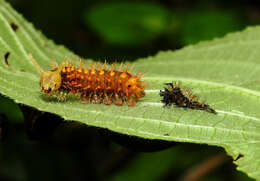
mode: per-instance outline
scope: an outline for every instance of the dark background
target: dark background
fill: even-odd
[[[0,95],[0,180],[12,181],[81,180],[124,180],[153,181],[160,180],[165,181],[184,180],[193,174],[198,176],[193,180],[215,181],[220,180],[228,181],[232,180],[239,181],[246,181],[251,180],[243,173],[236,171],[236,167],[232,162],[231,158],[227,157],[223,149],[206,145],[184,144],[173,144],[168,142],[144,140],[133,137],[124,136],[104,130],[87,126],[74,122],[65,122],[57,116],[51,114],[39,112],[31,108],[14,103],[10,100]],[[31,22],[49,38],[60,44],[64,45],[77,54],[85,58],[92,58],[96,60],[107,60],[108,62],[134,60],[138,58],[154,55],[159,51],[178,49],[186,45],[193,44],[203,40],[210,40],[216,37],[221,37],[230,32],[241,30],[250,25],[260,24],[260,1],[240,0],[235,1],[213,0],[199,0],[195,1],[187,0],[141,0],[137,1],[129,0],[114,1],[100,0],[8,0],[16,10]]]

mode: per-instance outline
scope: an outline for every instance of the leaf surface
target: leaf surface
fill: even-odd
[[[90,104],[86,105],[75,99],[71,99],[66,102],[50,101],[46,100],[40,91],[39,82],[40,75],[34,67],[27,54],[31,52],[41,66],[50,70],[50,60],[54,59],[60,63],[67,57],[74,59],[78,57],[62,46],[58,46],[46,38],[21,16],[2,0],[0,1],[0,93],[13,99],[17,102],[34,107],[40,110],[57,114],[68,120],[75,120],[90,125],[107,129],[121,133],[144,138],[183,142],[188,142],[220,146],[224,148],[235,159],[240,155],[244,155],[235,162],[240,170],[245,172],[252,177],[260,180],[260,50],[260,27],[253,27],[237,33],[230,34],[223,38],[201,43],[194,46],[189,46],[178,51],[162,52],[155,56],[142,59],[135,61],[136,71],[141,70],[146,73],[145,80],[150,83],[144,98],[139,101],[135,107],[124,106],[120,107],[114,105],[108,106]],[[204,111],[183,109],[174,107],[165,109],[160,102],[159,90],[164,88],[162,84],[178,80],[182,82],[183,87],[191,88],[194,93],[200,95],[201,100],[206,99],[208,104],[217,110],[217,115],[211,114]],[[15,24],[17,28],[15,32],[10,25]],[[10,55],[6,61],[5,56],[8,51]]]

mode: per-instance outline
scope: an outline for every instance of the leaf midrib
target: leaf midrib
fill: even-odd
[[[190,79],[177,77],[168,78],[170,77],[146,77],[143,79],[148,80],[154,80],[158,81],[158,79],[163,80],[180,80],[184,82],[188,82],[192,84],[204,84],[213,86],[218,87],[225,87],[230,90],[237,90],[243,93],[248,92],[250,92],[251,93],[247,95],[253,95],[259,98],[260,94],[259,92],[248,89],[235,86],[227,85],[227,84],[211,82],[207,81],[203,81],[194,79]],[[27,74],[27,75],[24,73],[13,72],[7,69],[3,69],[0,67],[1,70],[8,74],[16,75],[16,76],[20,77],[22,76],[35,82],[38,82],[38,79],[36,75],[34,74]],[[153,89],[149,90],[145,90],[147,91],[147,93],[159,92],[159,89]],[[253,120],[260,120],[251,116],[248,116],[247,116],[249,120],[250,118],[251,117],[255,119]],[[13,86],[17,86],[19,84],[17,84]],[[241,117],[244,117],[242,114]],[[1,80],[5,81],[4,79]],[[30,90],[32,89],[27,89]],[[8,83],[7,81],[6,83]],[[221,109],[220,111],[222,111]],[[246,116],[245,114],[244,115]]]
[[[249,116],[244,113],[245,112],[238,113],[232,112],[221,110],[215,110],[217,113],[230,115],[232,116],[236,116],[240,118],[245,118],[249,120],[259,121],[260,123],[260,118],[255,117],[253,116]],[[141,103],[141,104],[153,106],[159,107],[163,107],[164,105],[163,103],[155,102],[145,102]],[[156,90],[157,93],[160,90]],[[148,94],[150,92],[149,90]],[[215,125],[214,123],[214,125],[213,128]]]
[[[231,132],[232,134],[236,134],[243,133],[249,136],[255,136],[260,137],[260,134],[253,133],[251,132],[247,132],[243,130],[237,130],[226,128],[221,128],[219,127],[215,128],[211,126],[197,125],[193,125],[181,123],[172,122],[161,120],[146,118],[135,117],[127,116],[120,116],[122,115],[118,116],[118,119],[134,119],[140,121],[149,121],[158,122],[170,125],[171,126],[179,126],[195,128],[212,129],[213,131],[216,130],[214,129],[222,131],[220,130]],[[67,106],[56,104],[57,107],[63,107],[63,111],[65,109],[69,110],[68,111],[72,109],[75,110],[80,111],[83,113],[89,113],[97,115],[101,114],[107,117],[112,117],[110,118],[115,119],[115,115],[113,115],[99,111],[87,110],[80,108],[76,108],[72,106],[74,105],[65,105]],[[26,91],[31,93],[34,94],[35,94],[35,92],[28,88],[26,88],[17,84],[15,86],[20,88],[21,89],[26,89]],[[7,84],[11,84],[10,82],[6,81],[0,77],[0,81],[1,80]],[[91,122],[87,122],[90,124],[91,124]],[[99,125],[103,127],[105,126],[101,125]],[[148,132],[145,134],[149,134]],[[42,109],[45,111],[47,110]],[[7,90],[10,91],[12,90]],[[231,142],[234,143],[236,142]]]
[[[232,92],[238,92],[243,94],[247,94],[249,96],[255,96],[256,98],[260,98],[260,92],[258,91],[253,90],[241,87],[235,86],[236,85],[231,85],[220,83],[209,81],[194,79],[187,78],[181,77],[176,77],[172,76],[172,77],[167,76],[167,77],[158,76],[154,76],[152,77],[143,77],[143,80],[158,81],[166,82],[167,81],[171,81],[175,80],[176,81],[180,81],[191,84],[196,85],[204,85],[208,87],[220,88],[224,88],[229,91]],[[40,81],[38,80],[35,74],[30,74],[30,79],[36,82]],[[28,79],[28,75],[24,75],[24,73],[20,73],[20,75],[15,72],[10,72],[11,75],[17,74],[18,77],[19,76],[23,76]],[[8,70],[2,69],[2,67],[0,67],[1,70],[8,74],[9,74],[9,72]],[[156,89],[150,89],[153,91]],[[149,90],[148,91],[149,93]],[[159,90],[158,91],[159,93]]]

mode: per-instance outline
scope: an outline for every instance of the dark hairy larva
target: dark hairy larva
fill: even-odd
[[[199,99],[197,95],[192,95],[191,91],[189,89],[185,89],[181,88],[179,83],[165,83],[166,86],[168,86],[163,89],[165,90],[160,90],[160,93],[159,93],[162,98],[161,102],[165,104],[165,106],[169,107],[172,105],[174,105],[178,107],[187,108],[193,109],[204,110],[211,113],[217,114],[217,112],[207,104],[204,103],[206,102],[199,102]]]

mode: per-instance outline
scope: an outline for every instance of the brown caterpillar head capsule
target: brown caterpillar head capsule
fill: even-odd
[[[30,53],[29,56],[34,65],[41,73],[40,85],[42,89],[42,92],[47,93],[45,94],[50,95],[60,88],[61,84],[61,73],[60,75],[63,66],[62,63],[59,67],[57,64],[53,66],[53,68],[52,70],[44,71],[39,65]]]
[[[47,94],[50,94],[55,91],[58,90],[61,84],[61,77],[59,68],[54,69],[49,71],[42,72],[40,81],[40,85],[42,89],[42,93],[43,92]]]

